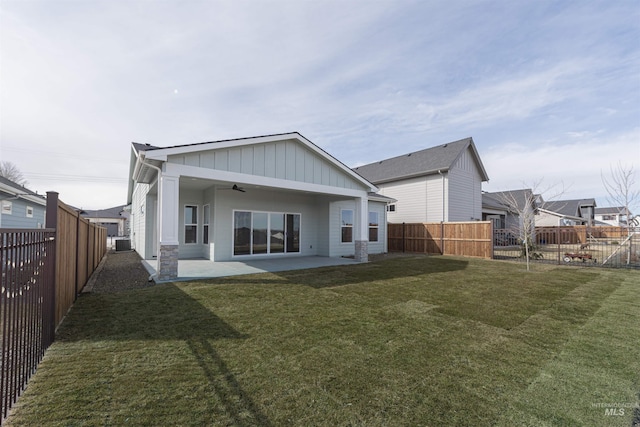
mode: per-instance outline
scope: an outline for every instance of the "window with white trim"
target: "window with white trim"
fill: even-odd
[[[396,210],[396,204],[389,204],[388,206],[387,204],[386,210],[389,212],[395,212]]]
[[[353,225],[354,211],[352,210],[345,209],[341,211],[341,243],[349,243],[353,242]]]
[[[198,210],[197,206],[193,205],[185,205],[184,214],[185,231],[184,240],[185,244],[197,244],[198,215]]]
[[[12,213],[12,202],[10,201],[6,201],[6,200],[1,202],[2,204],[2,208],[1,213],[4,214],[11,215]]]
[[[31,206],[26,206],[26,217],[29,218],[33,218],[34,214],[34,208]]]
[[[379,224],[379,216],[378,212],[369,212],[369,242],[378,242]]]
[[[209,226],[210,206],[206,204],[203,208],[203,244],[208,244],[209,242]]]

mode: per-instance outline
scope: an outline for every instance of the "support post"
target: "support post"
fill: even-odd
[[[179,177],[162,174],[159,180],[158,202],[159,216],[157,227],[159,227],[159,243],[157,273],[157,281],[168,281],[176,279],[178,275],[179,241]]]
[[[355,223],[356,227],[355,232],[355,260],[358,262],[368,262],[368,199],[365,197],[360,197],[355,200],[356,204],[355,215],[356,213]]]

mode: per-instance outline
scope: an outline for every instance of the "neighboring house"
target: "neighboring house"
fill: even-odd
[[[533,193],[531,189],[524,189],[520,190],[515,190],[499,192],[483,192],[482,197],[482,219],[485,221],[493,221],[494,229],[507,229],[513,231],[519,231],[524,229],[524,221],[533,221],[537,207],[541,200],[540,196]]]
[[[386,253],[386,207],[390,199],[376,194],[375,186],[298,133],[289,133],[160,148],[136,143],[132,144],[128,201],[131,205],[131,237],[133,246],[143,259],[158,258],[158,280],[168,280],[177,277],[178,259],[201,258],[217,261],[246,260],[269,257],[315,256],[337,257],[352,256],[358,261],[366,261],[369,254]]]
[[[397,202],[390,204],[388,217],[390,223],[454,222],[482,220],[482,183],[489,180],[472,138],[467,138],[458,141],[357,167],[352,169],[379,188],[379,193],[397,200]]]
[[[595,220],[597,223],[597,225],[610,225],[615,226],[626,227],[628,223],[627,216],[626,207],[603,207],[601,208],[595,208]],[[630,211],[628,217],[633,218],[633,216]]]
[[[591,226],[595,225],[595,212],[596,204],[595,199],[589,199],[567,200],[561,200],[543,203],[539,206],[535,221],[537,226],[557,226],[586,225]]]
[[[120,237],[128,235],[128,224],[129,214],[125,209],[126,205],[118,206],[101,210],[81,210],[80,215],[90,221],[106,228],[108,237]]]
[[[46,202],[46,198],[4,177],[0,177],[0,228],[20,228],[27,229],[44,228],[45,222]]]

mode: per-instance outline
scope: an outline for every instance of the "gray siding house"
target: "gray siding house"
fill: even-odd
[[[46,198],[4,177],[0,177],[0,228],[11,228],[30,229],[43,228],[45,224]]]
[[[482,220],[482,183],[489,180],[472,138],[467,138],[461,140],[387,159],[354,168],[353,170],[379,188],[379,194],[398,200],[389,206],[389,223],[441,222],[458,222]]]
[[[561,226],[582,225],[595,226],[595,216],[596,202],[594,198],[588,199],[560,200],[549,202],[545,202],[540,205],[536,217],[536,226]]]
[[[335,257],[352,256],[358,261],[367,261],[369,254],[386,252],[386,207],[390,199],[378,194],[375,186],[298,133],[283,134],[165,147],[132,143],[128,202],[131,206],[130,219],[132,245],[143,259],[157,259],[158,280],[170,280],[177,277],[177,266],[180,259],[202,258],[214,261],[244,261],[262,258],[313,256]]]

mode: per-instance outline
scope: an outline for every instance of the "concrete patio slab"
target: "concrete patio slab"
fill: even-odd
[[[183,281],[259,273],[284,271],[342,265],[348,265],[359,264],[353,259],[348,258],[332,257],[308,256],[306,257],[298,257],[222,262],[215,262],[204,259],[195,259],[179,260],[178,265],[178,277],[175,281]],[[142,263],[152,276],[156,274],[157,270],[157,260],[142,260]]]

